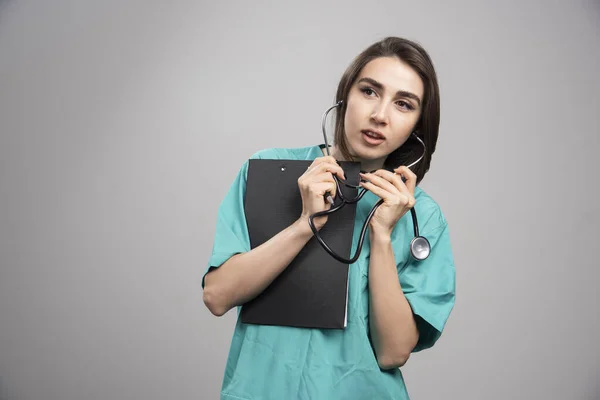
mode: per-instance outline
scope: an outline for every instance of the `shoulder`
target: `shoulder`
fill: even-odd
[[[447,226],[447,221],[441,207],[435,199],[431,195],[421,188],[417,186],[415,189],[415,198],[416,202],[415,206],[415,210],[417,214],[418,222],[422,232],[435,230],[439,228],[443,228]]]
[[[309,146],[288,148],[267,148],[259,150],[250,156],[250,159],[288,159],[309,160],[318,157],[320,152],[318,145]]]

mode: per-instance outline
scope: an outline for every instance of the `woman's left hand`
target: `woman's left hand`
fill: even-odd
[[[411,170],[403,165],[392,172],[380,169],[373,173],[361,174],[361,178],[369,182],[361,182],[360,186],[365,188],[372,192],[384,201],[378,208],[372,218],[370,224],[371,233],[390,235],[394,227],[401,217],[415,205],[414,193],[416,185],[416,176]],[[401,181],[403,176],[406,182]]]

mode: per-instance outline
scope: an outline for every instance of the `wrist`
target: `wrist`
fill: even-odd
[[[308,218],[301,217],[294,222],[291,226],[293,232],[300,237],[308,241],[313,235],[313,232],[308,222]]]
[[[382,229],[370,229],[370,239],[371,245],[386,245],[391,244],[391,232],[390,230]]]

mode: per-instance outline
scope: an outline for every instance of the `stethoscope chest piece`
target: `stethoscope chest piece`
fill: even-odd
[[[425,237],[421,236],[416,236],[411,240],[410,247],[411,256],[417,260],[421,261],[425,259],[429,256],[431,248],[429,241]]]

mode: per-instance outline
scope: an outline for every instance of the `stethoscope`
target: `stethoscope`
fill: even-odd
[[[344,258],[331,249],[324,241],[315,226],[313,220],[318,217],[334,213],[339,210],[347,204],[352,204],[358,202],[368,190],[357,185],[350,184],[345,181],[341,181],[335,174],[334,179],[337,187],[336,196],[341,199],[340,205],[335,206],[330,194],[325,194],[332,206],[329,210],[318,212],[309,217],[309,224],[314,235],[323,248],[333,257],[342,263],[351,264],[357,261],[359,257],[369,223],[378,207],[383,203],[383,198],[377,202],[369,213],[361,230],[355,255],[349,259]],[[420,261],[425,259],[429,256],[431,248],[429,241],[425,237],[420,236],[415,208],[413,206],[410,210],[413,222],[414,237],[410,243],[410,253],[414,259]],[[341,105],[344,101],[339,101],[325,112],[322,119],[322,129],[327,155],[331,156],[325,128],[327,115],[333,109]],[[351,199],[346,199],[339,185],[343,184],[347,187],[359,190],[359,194]],[[413,132],[412,136],[418,140],[423,147],[423,154],[415,161],[407,166],[409,169],[420,161],[424,156],[426,152],[426,147],[423,141]]]

